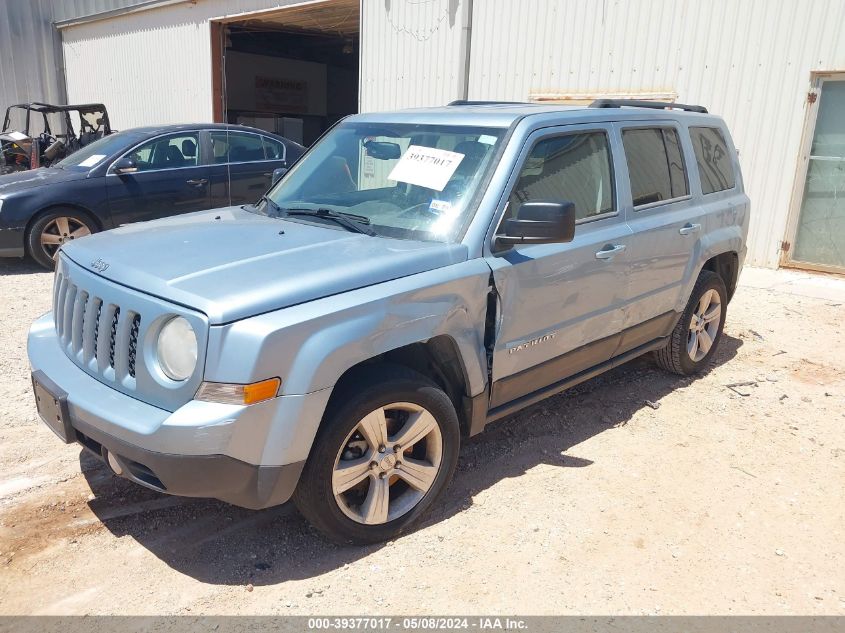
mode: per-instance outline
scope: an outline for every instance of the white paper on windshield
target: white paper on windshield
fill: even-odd
[[[27,138],[28,138],[25,134],[15,131],[13,131],[6,134],[13,140],[23,140]]]
[[[480,135],[478,139],[479,143],[490,145],[494,145],[497,139],[496,136],[490,135]]]
[[[94,154],[85,159],[84,161],[80,162],[78,166],[83,167],[91,167],[95,165],[99,162],[106,157],[106,155]]]
[[[463,159],[466,155],[441,149],[411,145],[402,156],[389,175],[388,179],[442,191]]]

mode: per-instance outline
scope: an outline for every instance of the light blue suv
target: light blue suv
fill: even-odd
[[[264,508],[293,499],[305,517],[336,541],[364,543],[393,538],[414,523],[440,496],[453,475],[462,438],[480,433],[485,425],[649,351],[667,370],[686,375],[705,369],[719,342],[726,313],[746,252],[749,206],[732,141],[724,122],[700,107],[666,103],[598,101],[589,108],[459,101],[444,107],[351,116],[335,126],[254,205],[219,209],[119,228],[63,245],[56,271],[52,311],[33,323],[28,345],[39,414],[66,443],[77,442],[106,461],[115,473],[163,493],[221,499],[247,508]]]

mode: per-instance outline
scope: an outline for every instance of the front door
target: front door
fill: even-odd
[[[135,173],[116,175],[109,170],[106,181],[110,209],[114,223],[118,225],[208,209],[209,205],[209,167],[201,163],[199,148],[199,134],[195,132],[180,132],[149,140],[134,149],[127,155],[135,160],[138,169]]]
[[[811,114],[812,136],[801,195],[793,248],[787,254],[793,265],[839,272],[845,271],[845,114],[845,76],[840,75],[835,78],[818,80],[820,93],[817,102],[814,122]]]
[[[497,407],[541,389],[610,359],[618,344],[626,295],[628,248],[631,233],[621,214],[613,180],[614,160],[620,151],[612,146],[610,129],[602,124],[545,129],[530,136],[510,185],[505,218],[526,201],[568,201],[575,204],[578,220],[573,241],[569,243],[513,246],[486,258],[493,271],[495,286],[500,299],[500,311],[493,357],[491,408]]]

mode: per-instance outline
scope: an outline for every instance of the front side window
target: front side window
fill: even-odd
[[[136,162],[138,172],[167,169],[173,169],[196,166],[198,162],[198,136],[197,132],[191,132],[156,138],[135,148],[128,156]]]
[[[366,123],[350,121],[337,125],[297,163],[268,195],[273,204],[261,206],[258,212],[286,216],[286,210],[326,210],[354,215],[365,219],[376,234],[407,239],[455,241],[471,219],[474,209],[473,200],[490,168],[506,129],[395,123]],[[301,217],[293,214],[290,219],[303,221]],[[320,221],[317,217],[307,221]]]
[[[212,131],[210,135],[213,160],[214,164],[252,162],[265,160],[264,144],[260,135],[240,132],[223,131]]]
[[[632,197],[634,206],[638,206],[666,201],[685,196],[689,193],[686,174],[678,133],[674,128],[644,128],[623,130],[622,137],[630,179]]]
[[[734,188],[735,184],[734,170],[725,140],[720,130],[708,127],[690,127],[689,129],[697,164],[703,195]]]
[[[606,132],[586,132],[555,137],[542,140],[535,145],[523,166],[518,180],[510,196],[508,213],[513,215],[522,203],[533,201],[573,202],[576,209],[576,219],[583,220],[614,211],[613,183],[610,152]]]

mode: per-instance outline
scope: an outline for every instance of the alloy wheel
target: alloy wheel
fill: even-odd
[[[425,496],[432,487],[442,464],[443,442],[439,424],[431,413],[419,405],[403,402],[378,408],[361,419],[343,443],[336,457],[332,477],[332,488],[336,503],[345,515],[356,522],[369,525],[382,524],[398,518],[411,511]]]
[[[63,244],[69,241],[92,234],[90,228],[78,219],[72,217],[60,216],[55,218],[46,225],[41,233],[40,240],[41,245],[47,255],[55,261],[58,255],[58,251]]]
[[[719,294],[716,290],[711,288],[703,294],[692,314],[687,342],[687,353],[694,362],[700,362],[709,352],[717,336],[721,319],[722,306]]]

